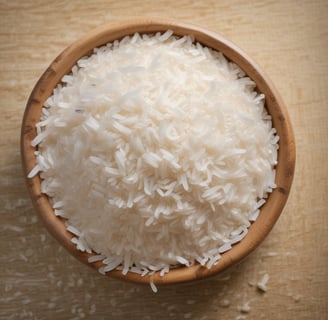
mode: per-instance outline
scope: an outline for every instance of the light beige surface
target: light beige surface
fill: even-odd
[[[132,1],[8,1],[0,0],[0,131],[0,319],[209,319],[326,319],[328,315],[327,299],[328,293],[328,214],[325,198],[328,185],[327,145],[328,95],[328,2],[322,1]],[[196,283],[162,288],[154,295],[147,286],[141,286],[103,277],[75,260],[52,239],[37,219],[27,194],[20,166],[19,144],[20,126],[25,103],[37,79],[58,53],[78,37],[100,24],[132,16],[155,16],[174,18],[201,25],[216,31],[234,42],[248,53],[264,68],[276,85],[288,107],[297,142],[297,165],[293,189],[287,206],[274,229],[261,247],[239,265],[222,276]],[[269,273],[268,292],[259,293],[254,285],[265,273]],[[250,306],[250,313],[242,313],[237,309],[248,301]]]

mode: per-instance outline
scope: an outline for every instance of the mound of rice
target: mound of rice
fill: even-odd
[[[235,64],[228,62],[222,54],[194,42],[191,36],[175,37],[170,30],[162,34],[148,35],[135,34],[96,49],[91,56],[81,58],[73,68],[71,74],[64,76],[42,110],[42,119],[37,125],[38,134],[31,144],[38,147],[36,154],[37,164],[28,177],[32,177],[41,171],[42,191],[50,197],[55,214],[65,219],[69,231],[75,235],[72,240],[79,250],[93,253],[88,262],[103,261],[102,274],[118,267],[125,274],[129,271],[145,275],[159,270],[162,276],[171,268],[180,265],[189,266],[197,262],[209,269],[219,261],[220,255],[245,236],[251,221],[255,220],[267,196],[275,186],[275,167],[277,163],[278,137],[264,105],[264,95],[256,92],[254,83]]]

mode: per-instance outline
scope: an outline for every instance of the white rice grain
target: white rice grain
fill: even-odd
[[[91,263],[99,261],[101,261],[106,257],[103,255],[93,255],[88,258],[88,262]]]
[[[150,281],[150,286],[153,292],[156,293],[158,292],[158,288],[156,286],[153,281]]]
[[[32,178],[38,174],[41,170],[41,168],[39,164],[36,164],[35,166],[30,172],[27,177],[30,178]]]
[[[257,284],[257,288],[262,292],[267,292],[268,288],[267,289],[267,284],[269,280],[270,277],[269,276],[267,273],[265,273],[262,278]]]

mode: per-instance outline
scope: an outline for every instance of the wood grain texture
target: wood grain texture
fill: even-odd
[[[327,240],[328,218],[326,195],[328,184],[327,148],[328,129],[327,125],[328,75],[328,5],[326,1],[261,0],[249,1],[174,1],[170,0],[84,1],[2,1],[0,3],[0,109],[1,113],[0,158],[0,284],[0,319],[200,319],[204,320],[233,319],[243,315],[247,319],[326,319],[328,315],[327,299],[328,293],[328,244]],[[75,260],[51,238],[37,219],[25,187],[19,153],[19,136],[24,107],[35,82],[53,59],[70,43],[100,24],[133,16],[163,16],[200,25],[219,33],[231,40],[253,57],[272,79],[286,104],[294,127],[297,149],[297,164],[293,188],[286,208],[268,238],[251,256],[222,276],[191,284],[163,287],[155,296],[148,287],[105,278]],[[268,292],[261,294],[254,285],[265,273],[269,274]],[[250,301],[251,311],[243,314],[237,309],[244,303]]]

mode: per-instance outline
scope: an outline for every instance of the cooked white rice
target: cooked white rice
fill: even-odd
[[[268,193],[275,187],[275,166],[277,162],[278,137],[264,105],[264,95],[256,92],[254,83],[235,64],[228,62],[222,54],[194,42],[191,36],[175,37],[168,31],[163,34],[149,35],[135,34],[96,49],[91,56],[81,58],[73,68],[71,74],[64,76],[43,108],[41,121],[37,125],[39,133],[31,145],[39,147],[36,153],[37,165],[30,173],[29,178],[41,171],[43,193],[49,196],[57,215],[66,219],[67,229],[75,235],[72,240],[79,250],[95,253],[88,262],[103,261],[104,266],[99,270],[102,274],[119,267],[124,275],[129,271],[145,275],[159,271],[162,276],[173,266],[180,265],[189,266],[197,262],[210,268],[219,261],[220,255],[245,236],[251,221],[256,219]]]

